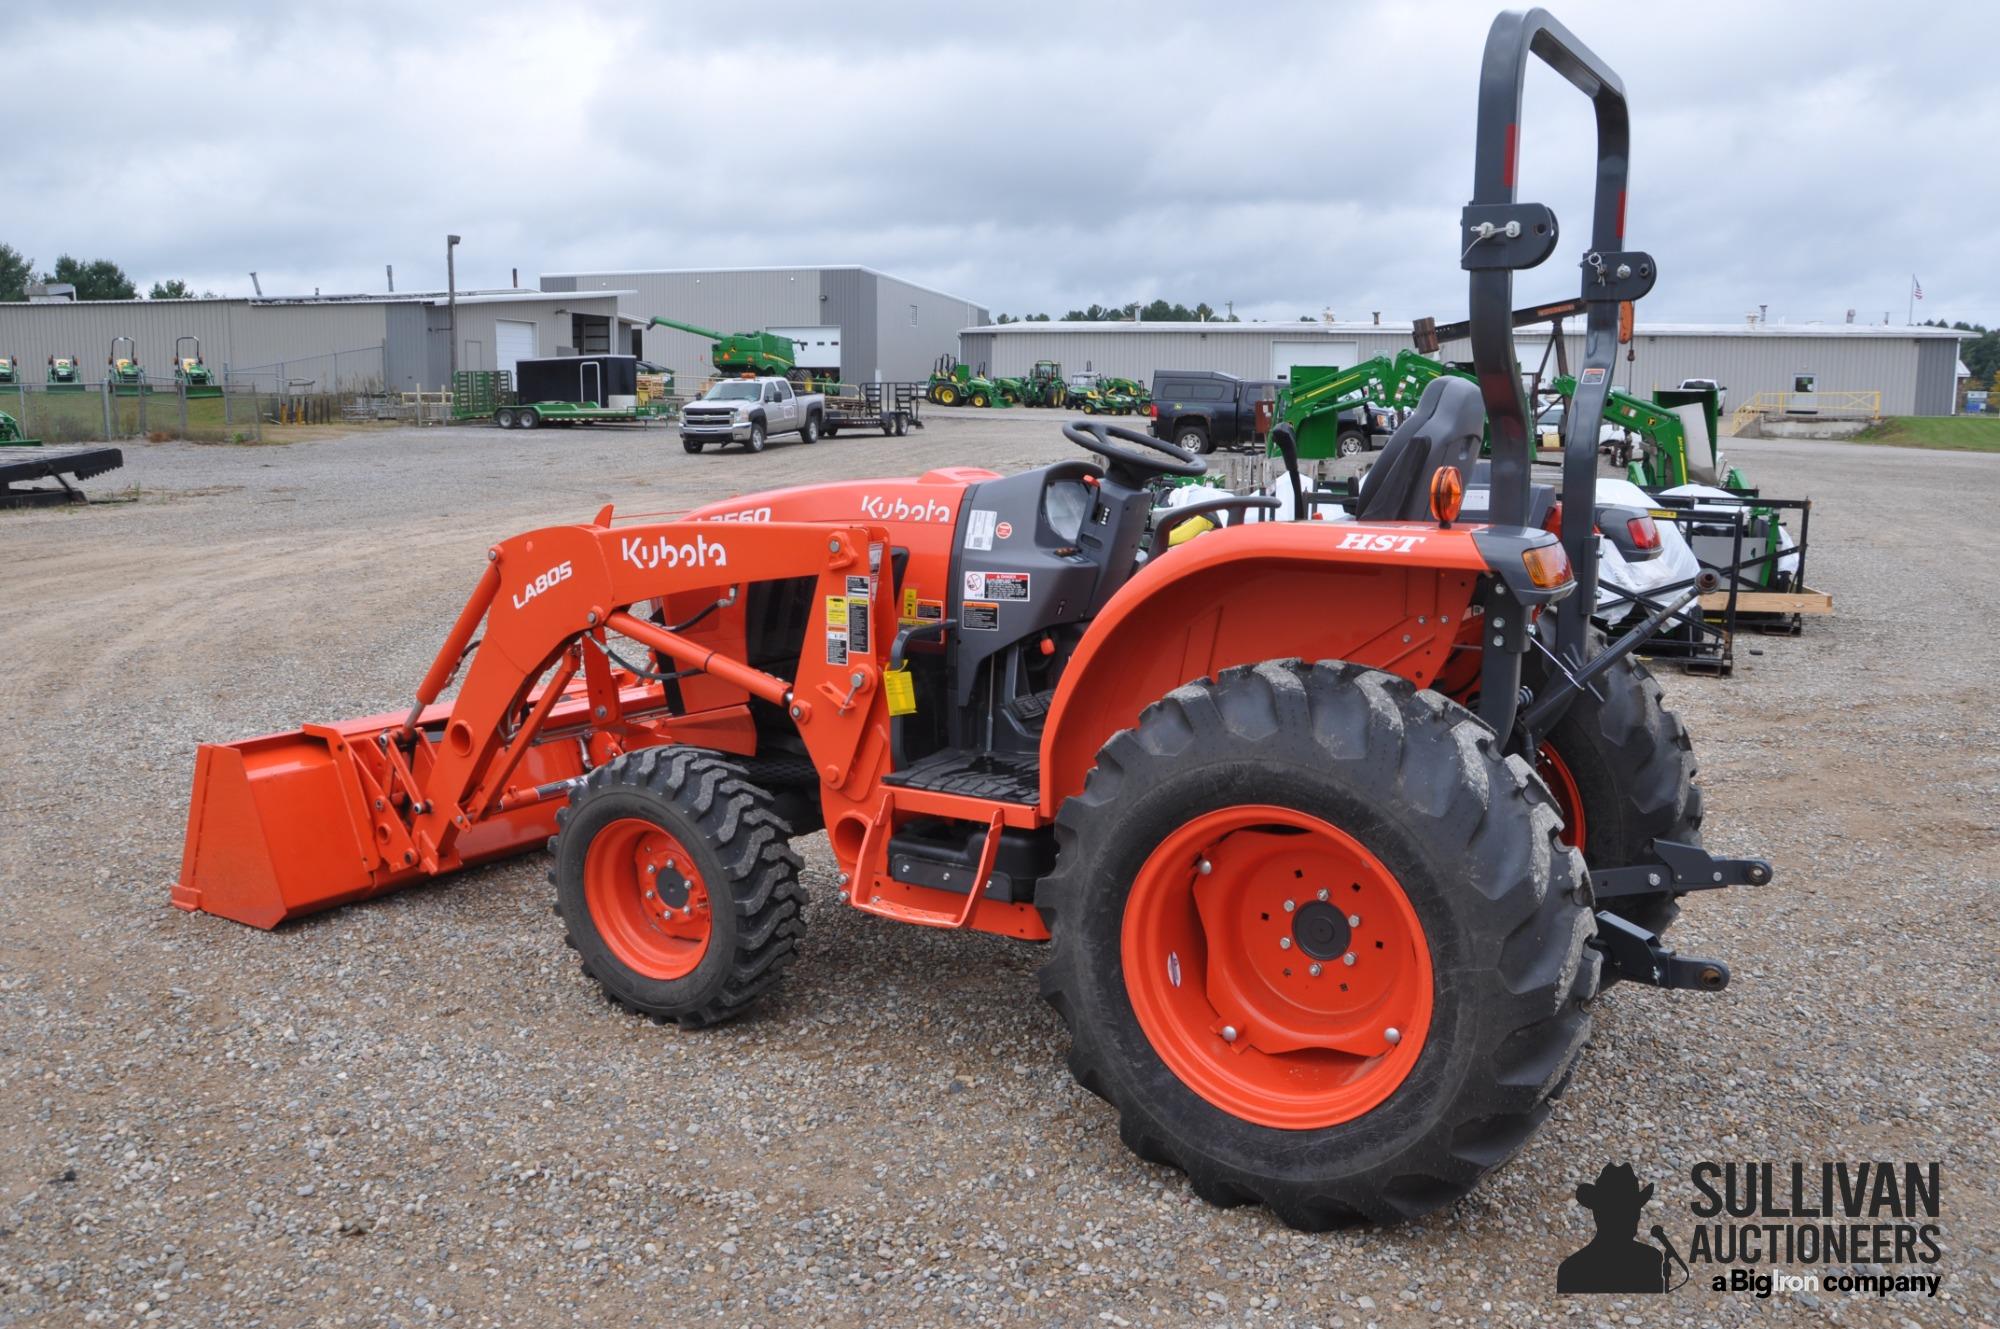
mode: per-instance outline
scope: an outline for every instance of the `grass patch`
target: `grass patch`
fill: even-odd
[[[182,430],[179,399],[173,392],[161,391],[142,396],[114,396],[111,401],[112,442],[158,435],[208,442],[254,441],[257,431],[253,400],[242,396],[229,402],[226,419],[222,398],[194,398],[187,402],[187,428]],[[73,394],[32,391],[24,396],[0,389],[0,409],[17,418],[25,434],[51,444],[105,442],[105,410],[102,396],[93,390]]]
[[[1891,417],[1855,436],[1855,441],[1890,446],[1963,451],[2000,452],[2000,414],[1938,417]]]

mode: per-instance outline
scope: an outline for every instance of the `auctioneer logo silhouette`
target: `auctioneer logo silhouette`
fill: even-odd
[[[1655,1189],[1651,1182],[1641,1187],[1630,1164],[1606,1164],[1595,1181],[1578,1185],[1575,1199],[1594,1216],[1596,1233],[1588,1243],[1564,1260],[1558,1268],[1557,1283],[1559,1293],[1645,1294],[1672,1291],[1684,1284],[1669,1281],[1673,1262],[1687,1268],[1658,1224],[1651,1226],[1651,1235],[1662,1244],[1656,1246],[1637,1239],[1638,1222]]]

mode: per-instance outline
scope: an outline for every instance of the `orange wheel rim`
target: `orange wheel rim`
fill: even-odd
[[[1586,842],[1587,827],[1579,787],[1573,774],[1552,747],[1544,743],[1539,750],[1537,768],[1554,797],[1564,823],[1560,839],[1567,846],[1583,852]]]
[[[1201,814],[1166,838],[1150,855],[1134,880],[1124,914],[1122,953],[1126,989],[1143,1032],[1162,1061],[1198,1096],[1240,1119],[1280,1129],[1317,1129],[1353,1120],[1386,1100],[1408,1076],[1422,1051],[1433,1009],[1433,971],[1426,935],[1409,899],[1386,866],[1354,838],[1320,818],[1278,805],[1240,805]]]
[[[642,976],[657,980],[678,979],[693,971],[707,951],[712,933],[711,903],[702,876],[682,842],[655,823],[638,817],[612,820],[593,837],[587,849],[583,868],[586,903],[600,936],[618,961]]]

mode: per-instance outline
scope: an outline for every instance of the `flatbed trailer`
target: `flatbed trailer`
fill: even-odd
[[[928,385],[913,382],[826,385],[821,388],[825,403],[823,436],[835,437],[841,429],[877,428],[886,436],[904,436],[912,429],[922,429],[921,405],[927,399]]]
[[[673,419],[674,411],[665,404],[637,407],[609,407],[586,403],[557,401],[504,404],[493,411],[493,422],[502,429],[522,428],[563,427],[582,424],[629,424],[648,425]]]

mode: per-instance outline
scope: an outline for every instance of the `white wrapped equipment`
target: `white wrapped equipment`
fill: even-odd
[[[1700,565],[1685,538],[1673,522],[1657,522],[1662,547],[1658,557],[1641,562],[1627,562],[1611,541],[1599,536],[1599,580],[1595,615],[1612,628],[1652,612],[1640,603],[1619,597],[1615,592],[1658,599],[1661,588],[1677,585],[1687,587],[1699,575]],[[1628,480],[1599,478],[1596,483],[1596,503],[1648,510],[1656,507],[1652,499]],[[1699,613],[1698,600],[1675,617],[1689,621]]]

